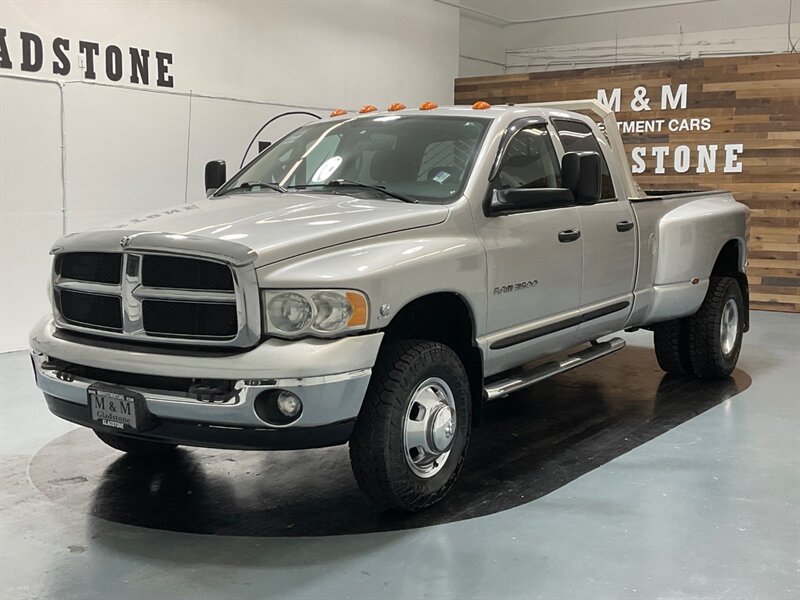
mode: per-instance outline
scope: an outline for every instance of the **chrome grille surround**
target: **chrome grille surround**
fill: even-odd
[[[255,270],[252,264],[256,254],[244,245],[220,240],[172,234],[108,230],[63,237],[50,252],[55,255],[80,252],[122,253],[120,284],[85,281],[61,277],[54,268],[51,281],[53,293],[52,304],[55,323],[59,328],[106,337],[127,340],[193,345],[251,347],[259,341],[261,333],[260,301]],[[236,316],[235,330],[228,335],[208,335],[189,333],[149,333],[144,326],[143,303],[148,300],[187,303],[194,308],[199,304],[226,305],[235,306]],[[142,266],[149,256],[167,256],[223,264],[230,269],[232,277],[232,291],[202,290],[144,286],[142,282]],[[72,322],[59,312],[56,296],[62,291],[121,298],[122,311],[122,329],[117,331],[102,327]]]

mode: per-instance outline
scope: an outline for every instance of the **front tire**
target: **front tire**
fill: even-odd
[[[688,348],[693,372],[698,378],[719,379],[728,377],[733,371],[737,363],[741,348],[743,332],[743,325],[746,319],[741,290],[737,281],[731,277],[714,277],[710,279],[709,288],[701,308],[688,319]]]
[[[350,442],[350,455],[353,472],[362,491],[380,507],[413,512],[434,504],[443,498],[454,484],[462,466],[468,443],[471,423],[471,397],[469,381],[462,362],[454,351],[441,343],[417,340],[407,340],[391,344],[381,352]]]
[[[152,456],[164,454],[174,451],[178,446],[174,444],[164,443],[131,438],[114,434],[99,431],[95,431],[96,436],[107,445],[113,448],[129,454],[133,456]]]

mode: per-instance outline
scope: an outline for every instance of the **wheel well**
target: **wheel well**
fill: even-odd
[[[446,345],[455,351],[463,363],[469,379],[472,396],[473,422],[478,424],[480,420],[483,395],[483,367],[482,354],[475,340],[475,327],[472,312],[466,301],[456,293],[436,293],[417,298],[403,307],[384,330],[384,344],[403,339],[419,339],[439,342]]]
[[[744,248],[738,240],[734,239],[727,242],[720,251],[712,269],[711,275],[724,276],[732,277],[737,280],[741,291],[745,310],[744,332],[749,330],[749,286],[746,274],[740,268],[743,263],[744,255]]]

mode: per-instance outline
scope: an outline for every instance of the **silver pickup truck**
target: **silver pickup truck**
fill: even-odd
[[[621,349],[625,341],[610,334],[632,328],[653,329],[658,362],[668,372],[703,378],[724,378],[733,371],[748,324],[748,285],[745,273],[747,208],[725,192],[644,193],[633,180],[613,114],[591,100],[556,104],[491,107],[487,104],[379,111],[367,106],[357,115],[341,114],[301,127],[272,145],[227,182],[222,161],[206,166],[208,198],[138,218],[118,227],[67,235],[55,244],[50,292],[53,309],[29,335],[36,380],[53,414],[93,429],[103,442],[131,454],[165,454],[180,445],[267,450],[321,447],[349,443],[354,475],[363,491],[381,506],[414,512],[443,498],[456,480],[482,406],[541,380]]]

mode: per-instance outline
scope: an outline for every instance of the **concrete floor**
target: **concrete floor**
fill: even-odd
[[[800,316],[754,312],[751,332],[746,337],[739,368],[752,378],[752,385],[737,395],[532,502],[488,516],[419,529],[367,534],[309,538],[241,537],[179,533],[130,526],[95,518],[53,502],[33,486],[29,476],[30,460],[41,448],[74,427],[51,416],[33,383],[26,353],[0,354],[0,596],[4,598],[406,598],[799,598],[800,588]],[[630,345],[651,346],[651,335],[645,332],[627,335]]]

